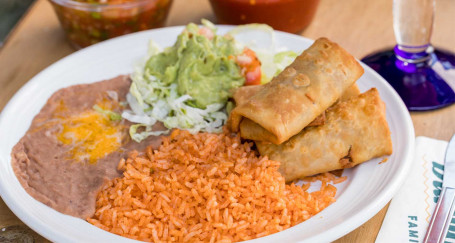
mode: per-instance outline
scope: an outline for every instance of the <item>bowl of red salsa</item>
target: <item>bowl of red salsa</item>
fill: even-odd
[[[49,0],[53,6],[55,11],[68,39],[73,46],[79,49],[99,42],[108,39],[130,33],[164,26],[169,10],[172,4],[172,0]]]
[[[275,29],[292,33],[299,33],[308,26],[313,18],[320,0],[210,0],[211,5],[219,23],[222,24],[235,24],[233,25],[252,23],[264,23],[270,25]]]

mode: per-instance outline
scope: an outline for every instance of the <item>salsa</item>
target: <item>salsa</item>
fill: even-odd
[[[50,0],[54,8],[64,30],[71,44],[77,48],[82,48],[99,42],[107,39],[134,32],[163,26],[170,8],[172,0]]]
[[[297,33],[303,30],[311,21],[316,11],[319,0],[209,0],[220,24],[235,24],[235,25],[251,23],[265,23],[273,27],[274,29],[293,33]]]

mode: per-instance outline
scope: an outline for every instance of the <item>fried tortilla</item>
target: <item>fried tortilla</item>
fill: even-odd
[[[356,97],[339,103],[327,110],[326,115],[326,123],[320,126],[307,128],[281,145],[276,145],[265,142],[256,142],[257,147],[261,155],[266,156],[273,160],[280,161],[281,163],[279,170],[288,182],[297,179],[325,172],[352,167],[373,158],[392,154],[392,149],[391,134],[386,120],[385,109],[385,105],[381,99],[377,90],[374,88]]]
[[[343,92],[340,98],[339,101],[345,101],[351,98],[359,96],[361,92],[360,91],[357,85],[357,84],[353,83],[355,84],[351,85],[348,89],[346,89],[344,93]]]
[[[238,106],[245,103],[260,90],[265,86],[259,85],[252,85],[250,86],[243,86],[236,89],[233,95],[234,102]],[[255,125],[255,123],[248,119],[244,119],[246,120],[240,124],[241,126],[240,130],[256,129],[255,131],[251,130],[248,134],[256,134],[261,133],[265,136],[270,135],[265,129],[259,126]],[[356,97],[360,94],[360,90],[355,83],[344,92],[340,98],[340,101],[346,100],[352,97]],[[325,120],[325,112],[315,118],[312,122],[307,125],[307,127],[312,126],[318,126],[324,124]],[[257,134],[256,137],[260,137]],[[263,139],[267,141],[268,139]],[[270,139],[273,139],[272,136]]]
[[[348,53],[338,45],[325,38],[320,38],[313,45],[296,58],[293,63],[260,90],[245,103],[238,106],[231,111],[229,125],[233,132],[240,132],[241,137],[258,141],[267,141],[276,144],[280,144],[299,132],[338,100],[341,96],[363,73],[363,69],[357,61]],[[265,132],[258,133],[261,129]]]

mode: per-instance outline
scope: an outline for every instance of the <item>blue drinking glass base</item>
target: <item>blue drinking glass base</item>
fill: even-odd
[[[398,93],[410,111],[424,111],[437,109],[445,107],[455,103],[455,55],[447,51],[436,49],[429,55],[429,60],[419,63],[407,63],[397,58],[393,49],[371,54],[363,58],[362,61],[380,74],[383,78],[389,82]],[[448,82],[453,84],[451,88]]]

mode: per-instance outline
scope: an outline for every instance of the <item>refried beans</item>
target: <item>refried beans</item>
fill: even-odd
[[[142,151],[150,145],[155,148],[161,144],[160,137],[150,137],[140,143],[131,140],[128,134],[128,130],[130,123],[122,119],[112,120],[93,109],[94,105],[111,111],[120,113],[123,108],[124,98],[128,92],[131,82],[127,76],[120,76],[115,78],[91,84],[77,85],[62,89],[53,94],[39,113],[33,120],[30,128],[12,150],[12,164],[15,174],[26,191],[37,200],[62,213],[85,219],[92,216],[95,210],[95,202],[97,193],[101,190],[104,182],[121,176],[122,172],[116,169],[121,158],[127,157],[127,151],[137,150]],[[156,124],[156,129],[164,128],[162,124]]]

